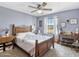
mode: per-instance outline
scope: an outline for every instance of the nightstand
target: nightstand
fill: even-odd
[[[14,48],[14,44],[15,36],[9,35],[5,36],[1,36],[0,39],[0,44],[3,46],[0,46],[1,47],[3,47],[3,51],[5,51],[6,47],[13,45],[13,49]],[[10,44],[8,44],[9,42]],[[11,42],[12,43],[10,43],[10,42]]]

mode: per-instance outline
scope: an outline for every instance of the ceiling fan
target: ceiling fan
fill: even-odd
[[[36,10],[31,11],[31,13],[39,11],[37,12],[40,13],[43,11],[52,11],[52,9],[46,8],[44,7],[48,4],[45,2],[41,3],[43,4],[36,4],[37,6],[36,7],[34,6],[29,5],[28,7],[35,9]]]

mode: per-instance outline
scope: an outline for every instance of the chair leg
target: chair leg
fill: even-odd
[[[71,43],[71,48],[72,50],[73,46]]]
[[[5,51],[5,47],[6,47],[4,42],[3,45],[3,51]]]
[[[77,46],[76,48],[76,52],[78,52],[79,50]]]
[[[14,44],[13,47],[12,49],[14,49]]]
[[[14,49],[14,41],[12,41],[13,48],[11,49]]]

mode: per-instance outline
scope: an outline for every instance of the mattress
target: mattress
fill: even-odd
[[[40,35],[36,35],[32,33],[29,34],[25,33],[24,34],[22,33],[18,35],[17,35],[16,39],[17,37],[16,42],[16,44],[23,49],[29,53],[30,53],[31,56],[34,56],[35,54],[35,43],[37,39],[39,44],[40,43],[51,38],[53,36]],[[22,34],[22,35],[21,36],[21,34]]]

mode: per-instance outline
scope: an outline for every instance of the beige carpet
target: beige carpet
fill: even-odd
[[[55,44],[55,48],[54,49],[52,48],[42,57],[78,57],[79,56],[79,52],[77,52],[73,49],[69,47],[63,46],[64,45]],[[0,57],[27,57],[27,54],[23,51],[17,47],[14,48],[16,49],[13,49],[10,47],[6,49],[8,50],[4,52],[2,50],[0,53]]]
[[[27,57],[27,54],[23,51],[17,47],[16,46],[13,50],[12,47],[9,47],[5,50],[8,50],[3,52],[3,50],[0,51],[0,57]]]
[[[54,49],[50,49],[43,57],[79,57],[79,52],[78,51],[76,52],[77,51],[73,48],[62,45],[58,44],[55,44],[55,48]]]

